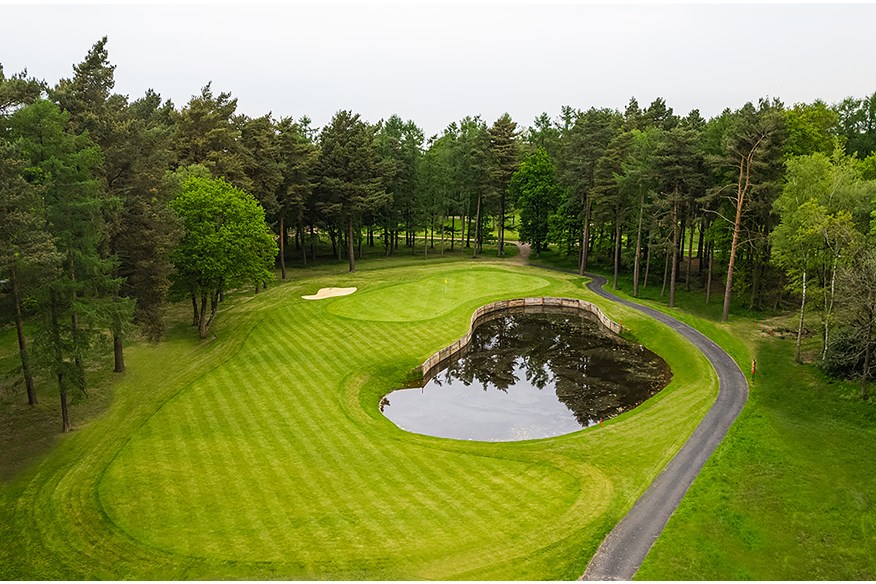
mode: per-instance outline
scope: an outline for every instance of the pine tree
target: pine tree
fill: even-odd
[[[13,302],[22,374],[25,384],[29,405],[37,404],[37,396],[34,386],[30,358],[24,333],[22,303],[28,288],[25,283],[37,280],[49,280],[60,262],[60,257],[55,249],[53,240],[45,228],[45,211],[40,189],[23,178],[24,164],[15,148],[4,141],[0,141],[0,241],[5,242],[0,248],[0,272],[9,279]]]
[[[517,141],[518,132],[516,123],[506,112],[490,128],[489,133],[491,162],[490,166],[491,190],[492,195],[497,204],[498,244],[498,256],[504,256],[504,229],[506,216],[510,208],[508,196],[508,189],[511,179],[519,164],[519,145]]]
[[[42,188],[46,213],[46,228],[52,234],[56,248],[61,257],[61,271],[46,283],[47,297],[44,306],[48,315],[42,339],[46,350],[42,353],[51,355],[51,367],[57,378],[62,407],[63,431],[71,429],[67,404],[67,392],[70,385],[86,393],[85,364],[93,337],[102,328],[104,311],[101,301],[117,289],[119,281],[111,277],[112,263],[98,253],[105,232],[104,217],[106,199],[101,194],[101,185],[97,178],[102,162],[100,150],[85,134],[75,135],[65,130],[69,117],[51,102],[39,100],[9,117],[10,135],[17,143],[26,162],[25,179]]]
[[[348,111],[339,111],[328,126],[323,129],[320,140],[320,152],[318,164],[318,174],[320,178],[319,190],[323,212],[337,221],[338,225],[346,229],[347,251],[350,272],[355,272],[354,227],[361,225],[362,216],[367,212],[373,211],[390,202],[391,196],[384,189],[384,172],[374,136],[374,130],[361,120],[359,115]]]

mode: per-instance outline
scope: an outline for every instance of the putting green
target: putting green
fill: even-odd
[[[333,314],[361,320],[407,322],[430,319],[442,316],[461,304],[478,298],[478,294],[499,294],[503,295],[528,294],[550,285],[548,281],[539,277],[491,269],[471,269],[466,271],[449,275],[431,276],[414,281],[391,285],[355,296],[334,301],[328,311]]]
[[[0,491],[3,501],[12,501],[0,535],[9,548],[0,576],[35,578],[187,579],[264,578],[299,579],[567,579],[579,576],[602,537],[626,511],[692,431],[717,394],[716,377],[702,356],[667,328],[623,308],[595,301],[668,361],[675,373],[670,386],[643,406],[601,427],[547,440],[498,444],[446,440],[404,433],[378,413],[378,397],[408,381],[418,362],[464,333],[474,308],[489,301],[535,293],[595,299],[576,277],[496,263],[484,269],[464,262],[432,267],[415,266],[300,278],[253,297],[232,298],[219,316],[216,341],[201,345],[185,327],[166,343],[131,347],[128,373],[117,383],[114,407],[103,417],[68,438],[36,469]],[[357,294],[322,303],[301,300],[301,291],[327,286],[358,286]]]

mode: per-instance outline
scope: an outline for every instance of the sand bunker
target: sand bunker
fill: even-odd
[[[317,300],[334,297],[348,295],[357,291],[357,287],[342,288],[330,287],[328,288],[321,288],[316,295],[306,295],[302,296],[303,299],[312,300]]]

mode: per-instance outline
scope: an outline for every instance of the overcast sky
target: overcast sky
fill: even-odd
[[[466,115],[480,114],[489,124],[505,111],[524,126],[543,110],[556,117],[562,105],[623,108],[632,95],[644,106],[659,95],[680,115],[697,107],[706,118],[768,94],[789,104],[821,98],[832,104],[849,95],[859,97],[876,92],[876,5],[577,5],[365,5],[352,5],[177,6],[166,4],[150,5],[34,6],[0,5],[0,60],[7,74],[27,68],[30,74],[52,83],[68,75],[95,41],[107,34],[110,60],[116,66],[116,91],[137,98],[149,87],[180,106],[212,79],[214,91],[228,91],[238,98],[238,111],[251,115],[310,116],[317,127],[326,124],[338,109],[352,109],[373,123],[394,113],[414,120],[430,135]]]

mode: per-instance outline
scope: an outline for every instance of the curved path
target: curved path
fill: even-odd
[[[587,285],[590,290],[604,298],[638,310],[667,325],[692,342],[707,358],[716,370],[719,380],[719,392],[716,401],[684,445],[625,516],[605,538],[593,557],[581,580],[631,580],[686,492],[710,456],[715,450],[742,409],[748,397],[748,385],[745,376],[733,359],[715,343],[697,330],[657,310],[618,297],[604,290],[606,279],[601,276],[587,273],[591,281]]]
[[[702,351],[716,370],[719,380],[719,392],[716,401],[687,441],[626,515],[607,536],[598,549],[583,575],[582,580],[631,580],[689,487],[742,409],[748,397],[748,386],[745,376],[731,357],[715,343],[697,330],[657,310],[622,299],[604,290],[605,278],[592,274],[587,274],[592,280],[587,287],[600,296],[640,311],[667,325],[681,334]]]

